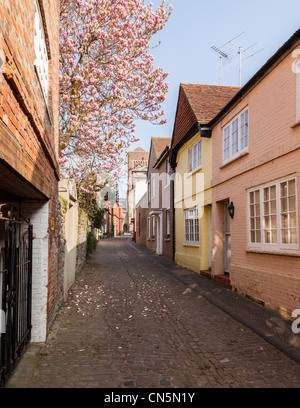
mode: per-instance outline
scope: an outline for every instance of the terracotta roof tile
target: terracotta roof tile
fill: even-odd
[[[207,123],[213,119],[218,113],[233,97],[240,89],[240,87],[194,84],[180,84],[178,102],[173,134],[172,147],[173,148],[179,144],[183,137],[198,123]]]
[[[172,139],[168,137],[152,137],[152,143],[155,150],[156,156],[156,158],[159,158],[161,154],[167,146],[171,144],[171,141]]]
[[[211,85],[189,84],[181,84],[184,91],[191,107],[192,108],[199,123],[208,123],[229,101],[235,94],[239,91],[240,87],[224,86]]]

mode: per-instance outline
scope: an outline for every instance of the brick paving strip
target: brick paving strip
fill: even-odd
[[[31,344],[21,360],[6,388],[187,388],[239,388],[243,387],[296,388],[300,387],[300,372],[298,348],[299,335],[293,335],[289,322],[207,279],[184,269],[165,259],[154,255],[125,238],[101,241],[85,268],[76,281],[64,306],[60,311],[45,344]]]

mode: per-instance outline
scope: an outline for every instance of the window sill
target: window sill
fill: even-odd
[[[243,152],[231,159],[222,164],[219,168],[221,169],[225,167],[231,163],[239,159],[240,158],[245,156],[249,154],[249,153],[248,149],[247,151]]]
[[[185,247],[189,247],[200,248],[200,245],[198,244],[188,244],[186,243],[182,245]]]
[[[164,242],[170,242],[172,240],[170,238],[166,238],[165,240],[164,238]]]
[[[202,164],[201,166],[189,172],[187,176],[188,177],[192,176],[194,174],[200,170],[202,170]]]
[[[300,253],[299,250],[271,250],[255,248],[250,248],[245,252],[250,253],[265,254],[272,255],[287,256],[296,257],[300,257]]]
[[[300,120],[298,120],[295,124],[290,127],[293,129],[294,129],[300,126]]]

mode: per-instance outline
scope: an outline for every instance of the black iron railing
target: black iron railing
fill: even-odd
[[[10,376],[27,345],[30,342],[31,334],[32,264],[32,242],[33,236],[32,225],[27,222],[0,217],[0,322],[0,332],[1,337],[0,342],[0,388],[4,386]]]

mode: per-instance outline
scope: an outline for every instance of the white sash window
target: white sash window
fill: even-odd
[[[39,80],[43,93],[46,103],[48,103],[48,86],[49,68],[49,64],[47,48],[45,38],[42,21],[38,5],[36,0],[35,1],[35,22],[34,26],[35,30],[34,42],[35,50],[35,61],[34,63]]]

